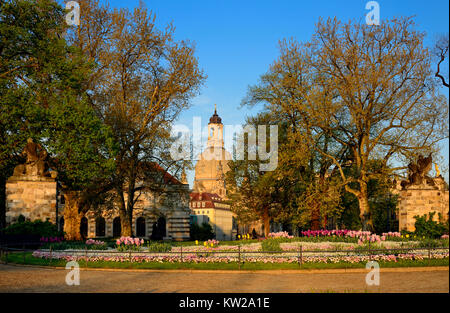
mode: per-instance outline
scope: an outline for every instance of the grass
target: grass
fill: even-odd
[[[226,263],[171,263],[167,262],[163,263],[155,262],[144,263],[126,262],[89,262],[79,261],[80,267],[99,268],[124,269],[162,269],[166,270],[183,269],[206,270],[238,270],[239,266],[238,262]],[[343,262],[337,263],[304,263],[301,267],[296,263],[282,263],[274,264],[261,262],[259,263],[242,263],[240,269],[243,270],[295,270],[302,269],[306,270],[311,269],[337,269],[360,268],[365,268],[365,263],[347,263]],[[67,261],[61,260],[49,260],[33,257],[31,252],[23,253],[12,253],[8,255],[8,263],[47,266],[65,267]],[[397,262],[379,262],[381,268],[406,267],[449,266],[449,258],[444,259],[418,260],[417,261],[405,260],[401,260]],[[5,262],[5,256],[1,260]]]

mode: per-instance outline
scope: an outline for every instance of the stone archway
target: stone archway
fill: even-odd
[[[145,218],[141,216],[142,217],[137,218],[136,221],[136,237],[145,237],[146,235],[146,223]]]
[[[113,220],[113,237],[116,238],[121,236],[121,222],[120,217],[115,217]]]
[[[159,216],[159,217],[155,223],[154,222],[152,232],[151,239],[154,240],[163,240],[166,235],[166,218],[163,216]]]
[[[62,217],[64,216],[60,217],[59,222],[59,230],[63,231],[64,229],[64,217]]]
[[[97,217],[95,221],[95,236],[98,237],[105,237],[106,229],[106,222],[104,218],[102,217]]]
[[[86,217],[82,217],[80,221],[80,233],[82,238],[85,239],[87,238],[88,234],[88,219]]]

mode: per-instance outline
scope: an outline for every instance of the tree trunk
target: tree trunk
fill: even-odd
[[[362,226],[363,231],[373,231],[373,225],[371,216],[368,198],[367,183],[360,182],[360,193],[358,197],[359,206],[360,210],[360,218]]]
[[[319,230],[320,228],[320,207],[319,202],[315,201],[312,203],[311,218],[311,230]]]
[[[79,195],[75,192],[68,192],[64,194],[65,201],[64,212],[64,224],[65,240],[81,240],[80,227],[81,218],[80,213],[80,200]]]
[[[269,209],[268,207],[264,209],[263,217],[264,231],[264,236],[267,237],[270,232],[270,222]]]
[[[121,230],[121,234],[122,236],[131,237],[132,235],[132,220],[127,211],[124,209],[125,210],[120,210]]]
[[[327,229],[328,220],[328,216],[326,215],[324,215],[322,222],[322,229]]]
[[[127,209],[124,194],[122,188],[117,188],[116,191],[119,207],[119,213],[121,224],[121,236],[130,237],[132,236],[132,219]]]
[[[2,175],[0,175],[0,231],[5,228],[6,228],[6,177]]]

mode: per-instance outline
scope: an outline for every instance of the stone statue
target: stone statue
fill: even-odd
[[[408,166],[408,179],[401,182],[401,186],[404,188],[410,185],[418,185],[422,184],[424,180],[429,184],[434,185],[433,179],[427,176],[428,172],[431,170],[432,162],[432,157],[431,152],[428,157],[424,157],[420,154],[416,163],[411,162]]]
[[[435,165],[436,177],[440,177],[441,175],[440,176],[440,171],[438,166],[435,162]]]
[[[51,173],[47,170],[49,170],[47,161],[48,159],[48,154],[43,147],[39,144],[34,143],[32,139],[29,138],[23,152],[20,155],[26,158],[25,164],[20,164],[15,167],[14,172],[14,176],[20,176],[24,175],[35,176],[53,177],[55,173]]]
[[[189,183],[187,181],[187,176],[184,169],[183,170],[181,176],[181,183],[185,184]]]

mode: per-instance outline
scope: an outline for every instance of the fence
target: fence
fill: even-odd
[[[8,245],[4,245],[0,246],[0,260],[5,263],[8,264],[8,257],[10,253],[22,254],[24,263],[26,258],[26,253],[37,251],[45,252],[49,254],[49,261],[52,262],[52,257],[61,254],[65,254],[75,256],[84,256],[86,259],[86,266],[88,266],[88,258],[102,256],[117,256],[128,257],[131,262],[133,257],[152,256],[173,256],[181,262],[188,259],[193,255],[201,257],[228,258],[234,254],[240,270],[241,264],[245,263],[246,258],[283,258],[287,259],[295,257],[300,268],[304,264],[305,258],[347,256],[368,256],[371,260],[374,256],[385,255],[392,255],[407,254],[413,252],[417,255],[427,256],[429,262],[433,255],[445,250],[449,252],[449,247],[439,247],[407,248],[377,249],[338,250],[306,250],[300,245],[298,250],[282,251],[243,251],[239,245],[237,250],[233,250],[215,251],[211,250],[207,251],[195,251],[183,250],[182,245],[179,251],[158,252],[140,251],[128,251],[124,252],[107,250],[91,250],[87,249],[81,250],[52,250],[52,248],[44,250],[26,249],[25,246],[32,246],[37,243],[23,244],[23,248],[15,248]]]

